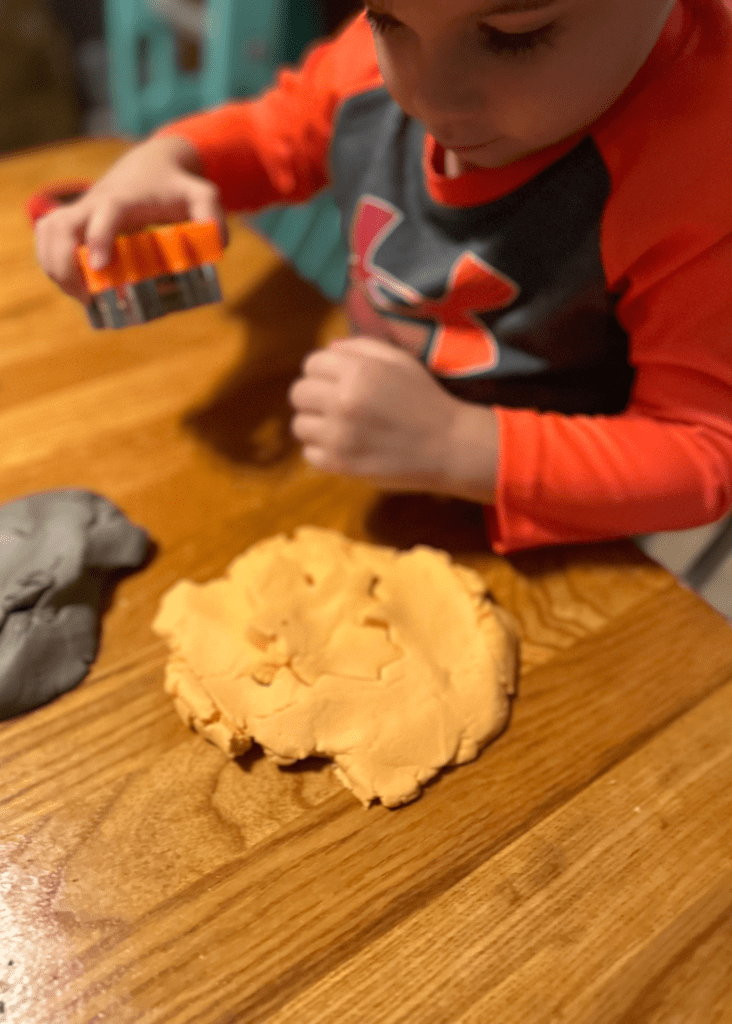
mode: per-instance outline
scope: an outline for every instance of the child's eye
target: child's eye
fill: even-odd
[[[531,53],[543,45],[549,46],[553,44],[557,26],[557,22],[552,22],[542,27],[528,32],[516,33],[508,33],[486,25],[480,25],[481,45],[491,53],[501,56],[519,56]],[[390,15],[365,8],[366,19],[378,34],[384,34],[399,27],[400,23]]]
[[[399,25],[398,21],[389,15],[366,8],[365,13],[367,19],[376,32],[380,34],[384,34],[389,30]]]
[[[531,53],[543,45],[551,46],[553,44],[557,26],[557,22],[552,22],[542,27],[528,32],[516,33],[507,33],[486,25],[480,25],[483,46],[490,52],[498,55],[517,56]]]

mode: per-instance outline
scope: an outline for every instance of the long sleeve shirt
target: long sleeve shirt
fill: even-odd
[[[444,149],[394,102],[383,84],[368,23],[360,14],[335,37],[312,48],[297,69],[284,69],[265,93],[180,120],[162,130],[188,139],[199,152],[205,176],[218,185],[227,211],[253,211],[274,203],[304,201],[328,185],[337,201],[350,254],[347,303],[354,332],[386,339],[409,350],[453,395],[495,408],[499,430],[499,465],[495,502],[484,510],[493,548],[500,553],[539,545],[588,541],[699,525],[720,518],[732,505],[732,9],[726,0],[677,0],[655,47],[626,90],[596,122],[570,138],[503,167],[446,175]]]

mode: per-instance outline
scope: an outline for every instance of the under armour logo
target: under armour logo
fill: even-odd
[[[362,198],[355,212],[351,227],[351,279],[354,289],[365,293],[372,308],[388,316],[388,336],[424,360],[431,370],[441,376],[466,376],[488,371],[498,364],[499,346],[495,337],[480,318],[479,314],[508,307],[520,294],[520,286],[468,250],[464,251],[450,267],[445,293],[438,300],[426,297],[376,264],[375,253],[403,219],[403,214],[386,201],[371,196]]]

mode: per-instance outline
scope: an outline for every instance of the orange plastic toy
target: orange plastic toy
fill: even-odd
[[[204,304],[221,301],[221,292],[214,264],[223,257],[223,247],[217,222],[188,222],[147,229],[133,234],[121,235],[116,238],[110,263],[99,272],[91,267],[88,248],[81,245],[78,250],[79,263],[91,297],[87,311],[92,325],[97,328],[119,328],[146,323],[169,313],[194,308]],[[81,196],[91,185],[87,182],[73,182],[34,195],[28,204],[28,211],[33,222],[52,210]]]

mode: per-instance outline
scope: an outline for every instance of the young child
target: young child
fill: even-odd
[[[722,0],[371,0],[334,40],[315,46],[297,71],[283,70],[273,88],[251,101],[236,101],[167,126],[127,154],[82,199],[38,222],[37,247],[43,268],[70,294],[86,299],[73,249],[85,240],[105,263],[114,234],[163,219],[210,218],[280,202],[304,201],[329,184],[338,203],[351,254],[348,302],[354,336],[311,354],[291,390],[292,430],[310,463],[327,471],[368,477],[384,488],[449,494],[481,503],[495,551],[692,527],[719,519],[732,505],[732,7]]]

